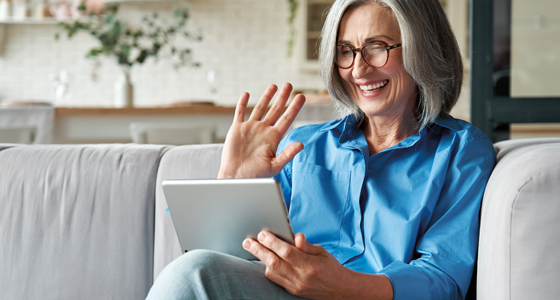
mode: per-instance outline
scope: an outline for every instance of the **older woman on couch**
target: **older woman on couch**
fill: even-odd
[[[296,233],[295,245],[287,244],[268,232],[261,232],[256,240],[243,240],[243,247],[262,261],[254,262],[208,251],[192,251],[173,262],[160,274],[148,298],[177,299],[296,299],[301,297],[315,299],[462,299],[466,295],[474,266],[478,240],[478,214],[485,185],[495,163],[495,154],[492,144],[481,131],[466,122],[452,118],[449,114],[459,95],[462,81],[462,63],[456,42],[438,0],[338,0],[331,9],[323,29],[320,56],[321,71],[326,87],[345,117],[322,124],[296,128],[283,137],[305,101],[303,96],[296,96],[282,116],[292,86],[285,83],[267,115],[265,110],[278,88],[270,85],[246,122],[243,115],[250,95],[242,95],[224,147],[219,178],[276,177],[281,183],[293,228]]]

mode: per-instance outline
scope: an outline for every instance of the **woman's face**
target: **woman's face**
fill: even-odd
[[[386,65],[380,68],[374,68],[365,63],[360,53],[356,52],[354,63],[351,68],[345,69],[339,68],[339,74],[344,81],[355,102],[368,117],[385,116],[401,118],[414,114],[417,89],[413,78],[405,71],[402,56],[402,46],[389,51],[389,58]],[[401,37],[398,24],[394,18],[391,9],[375,3],[369,3],[346,11],[340,23],[337,45],[345,44],[355,48],[361,48],[366,44],[375,42],[386,46],[390,46],[401,43]]]

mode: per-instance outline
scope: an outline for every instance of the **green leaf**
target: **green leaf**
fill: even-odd
[[[120,50],[124,56],[128,58],[130,54],[131,47],[128,45],[121,45],[120,48]]]
[[[87,58],[91,58],[96,57],[104,52],[103,51],[102,49],[98,49],[94,48],[95,49],[91,49],[86,56]]]
[[[142,64],[148,56],[148,51],[144,49],[140,52],[140,53],[136,60],[138,63]]]
[[[118,64],[120,65],[124,65],[131,66],[132,64],[128,62],[128,58],[122,53],[118,53],[117,56]]]

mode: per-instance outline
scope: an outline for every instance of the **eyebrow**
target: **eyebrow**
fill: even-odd
[[[395,41],[391,37],[384,35],[378,35],[376,36],[367,38],[365,41],[365,44],[370,43],[374,41],[376,41],[380,39],[387,39],[393,42]],[[344,40],[340,40],[336,43],[339,44],[346,44],[351,45],[351,42],[349,41]]]

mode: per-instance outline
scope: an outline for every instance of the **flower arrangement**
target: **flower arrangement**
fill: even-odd
[[[78,8],[81,13],[87,15],[76,20],[58,23],[66,32],[69,39],[80,31],[87,32],[99,42],[98,46],[88,51],[86,58],[95,58],[103,55],[115,58],[117,63],[126,71],[135,65],[142,64],[150,57],[158,58],[162,54],[174,60],[173,65],[176,69],[183,66],[197,67],[201,64],[193,60],[190,48],[177,47],[174,43],[181,37],[191,41],[202,41],[202,35],[188,30],[186,24],[189,17],[189,4],[173,9],[174,22],[170,24],[156,13],[143,17],[142,24],[139,28],[132,28],[118,18],[119,4],[108,4],[104,6],[103,12],[99,14],[89,10],[84,0]],[[54,38],[58,40],[60,35],[57,33]]]
[[[66,31],[68,38],[72,38],[76,33],[83,31],[88,33],[98,41],[98,45],[87,52],[86,58],[97,58],[102,55],[114,58],[123,71],[119,79],[115,84],[115,107],[133,107],[133,87],[130,81],[130,70],[134,65],[143,64],[148,58],[153,57],[157,60],[161,55],[171,59],[175,69],[185,66],[194,67],[199,67],[200,63],[193,60],[190,47],[177,47],[175,43],[181,38],[192,41],[202,41],[202,35],[188,30],[186,24],[189,17],[189,4],[173,9],[174,22],[169,24],[167,20],[160,18],[156,12],[142,18],[140,27],[132,28],[119,19],[118,12],[119,8],[118,4],[109,4],[101,7],[91,5],[99,2],[98,0],[85,0],[77,6],[78,18],[72,21],[58,23]],[[55,34],[55,39],[59,40],[59,34]],[[80,13],[86,16],[79,17]]]

